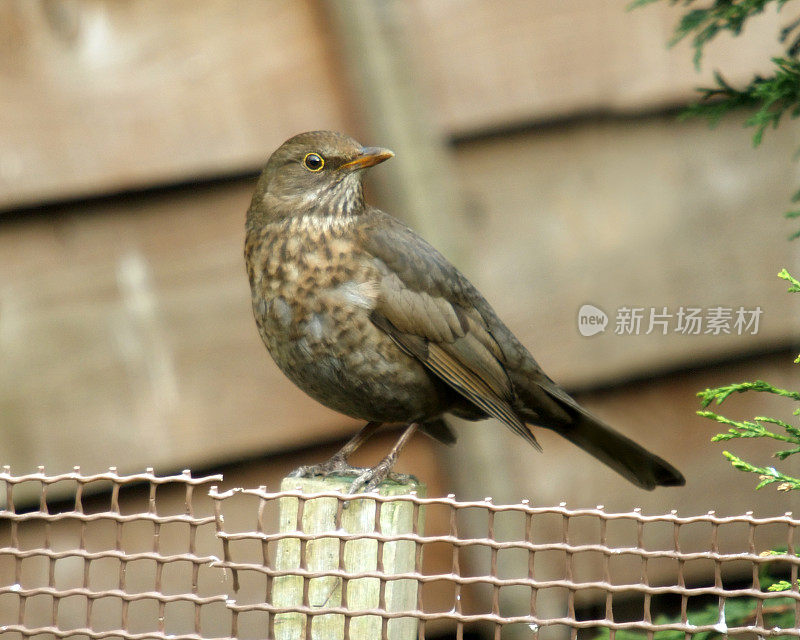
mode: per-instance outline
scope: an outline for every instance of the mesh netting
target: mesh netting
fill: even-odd
[[[262,488],[218,491],[221,476],[194,478],[189,473],[159,478],[150,471],[134,475],[72,473],[12,475],[7,467],[0,476],[5,494],[0,526],[0,626],[4,637],[166,639],[307,637],[384,638],[484,637],[488,638],[641,637],[701,636],[800,637],[800,603],[794,535],[799,522],[790,515],[758,519],[750,513],[736,516],[623,513],[608,513],[601,508],[536,507],[528,503],[497,505],[490,500],[472,502],[416,496],[349,496],[334,492],[306,494],[296,490],[269,492]]]

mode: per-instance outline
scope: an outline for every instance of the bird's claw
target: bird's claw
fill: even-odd
[[[348,492],[349,494],[364,493],[368,493],[373,491],[378,488],[381,483],[388,478],[399,483],[405,483],[412,477],[405,474],[392,473],[391,470],[395,461],[394,457],[389,456],[380,461],[375,467],[361,470],[361,472],[354,480]]]
[[[352,467],[343,456],[334,456],[325,462],[314,465],[304,465],[291,472],[290,476],[301,478],[339,476],[355,477],[347,493],[351,495],[359,493],[368,493],[374,491],[382,482],[388,478],[400,483],[406,482],[412,477],[405,474],[391,473],[395,461],[394,457],[388,456],[382,460],[373,468]]]
[[[345,458],[341,456],[335,455],[327,461],[316,465],[305,465],[296,469],[291,473],[291,477],[311,477],[318,476],[327,477],[333,475],[340,475],[351,476],[361,474],[364,469],[353,467],[347,463]]]
[[[387,476],[389,471],[381,469],[381,464],[373,468],[365,469],[354,479],[347,494],[368,493],[376,489]]]

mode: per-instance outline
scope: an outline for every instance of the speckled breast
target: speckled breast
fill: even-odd
[[[353,241],[353,220],[350,216],[334,217],[304,216],[269,224],[257,230],[248,230],[245,248],[254,314],[261,337],[278,366],[301,389],[326,406],[356,418],[385,422],[407,422],[433,417],[445,410],[442,403],[445,392],[419,362],[400,350],[390,337],[372,323],[369,316],[379,300],[381,274],[378,267]]]

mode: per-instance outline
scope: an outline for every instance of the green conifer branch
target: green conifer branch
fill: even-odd
[[[800,452],[800,427],[778,418],[757,415],[752,421],[742,420],[734,420],[707,410],[700,410],[698,415],[729,427],[727,431],[712,436],[712,442],[720,442],[743,438],[769,438],[776,441],[789,443],[795,446],[776,451],[773,455],[780,461]],[[697,394],[703,409],[715,401],[718,406],[734,393],[741,393],[749,391],[763,392],[800,401],[800,391],[789,390],[778,387],[762,380],[751,382],[736,383],[712,389],[707,389]],[[800,479],[783,474],[772,467],[756,466],[725,450],[722,454],[728,459],[734,468],[759,475],[760,479],[757,489],[778,482],[778,490],[786,491],[800,488]],[[800,293],[800,281],[791,275],[785,268],[777,276],[789,283],[789,292]],[[780,427],[786,434],[778,433],[767,428],[768,424]],[[795,409],[793,415],[800,415],[800,409]]]
[[[792,586],[790,582],[786,580],[780,580],[772,584],[767,587],[767,590],[774,592],[787,591],[792,589]]]
[[[778,425],[784,429],[793,437],[792,441],[796,441],[800,443],[800,428],[794,426],[786,422],[776,418],[764,417],[763,416],[754,418],[755,421]],[[793,413],[798,416],[798,409]]]
[[[762,142],[764,133],[767,128],[777,129],[783,116],[788,113],[792,119],[800,116],[800,60],[776,57],[771,59],[775,66],[774,75],[766,77],[756,76],[744,89],[737,89],[727,82],[720,72],[714,72],[715,87],[697,89],[701,95],[700,101],[688,107],[682,117],[706,117],[712,125],[716,124],[723,115],[732,110],[743,107],[755,109],[754,113],[745,120],[745,126],[754,127],[753,145],[758,146]]]
[[[786,111],[793,118],[800,116],[800,65],[795,58],[800,49],[800,35],[795,37],[788,50],[788,58],[773,58],[778,71],[770,78],[756,78],[741,91],[729,85],[720,73],[715,74],[716,88],[702,90],[704,103],[690,108],[691,115],[706,115],[714,125],[722,115],[735,106],[742,106],[757,110],[745,123],[755,127],[754,146],[759,144],[767,127],[776,127]],[[699,64],[703,46],[721,31],[726,30],[738,35],[747,19],[763,10],[772,0],[716,0],[704,9],[692,9],[679,23],[672,42],[679,41],[694,31],[695,63]],[[711,440],[716,442],[742,438],[767,437],[777,441],[792,443],[796,447],[777,451],[774,455],[781,460],[800,452],[800,429],[784,420],[762,416],[756,417],[751,421],[736,421],[710,411],[697,411],[698,415],[730,427],[726,432],[715,435]],[[745,626],[752,623],[760,612],[766,625],[778,630],[795,628],[797,623],[795,616],[796,605],[792,599],[779,599],[757,608],[755,598],[726,598],[723,622],[729,626]],[[800,401],[800,392],[780,388],[761,380],[708,389],[698,393],[702,408],[715,402],[719,405],[733,394],[749,391],[764,392]],[[758,489],[776,483],[779,491],[800,490],[800,479],[786,475],[774,468],[754,465],[725,450],[723,454],[734,468],[759,475]],[[719,618],[719,606],[709,603],[697,611],[689,611],[688,620],[691,625],[713,625]],[[766,572],[767,563],[759,569],[760,588],[775,592],[791,590],[795,586],[791,582],[770,577]],[[652,637],[643,631],[619,630],[612,636],[619,640],[638,640]],[[800,293],[800,282],[784,269],[777,275],[789,283],[789,292]],[[660,640],[682,640],[686,634],[680,631],[666,630],[655,635]],[[724,629],[694,634],[695,640],[707,640],[725,636]],[[800,19],[796,19],[782,31],[781,41],[785,41],[800,25]],[[664,615],[656,617],[655,624],[667,624],[675,620]],[[630,7],[644,6],[657,0],[635,0]],[[672,4],[692,5],[695,0],[667,0]],[[773,425],[785,430],[785,435],[770,431],[766,425]],[[612,638],[610,629],[602,629],[598,638]],[[799,209],[785,214],[790,218],[800,218]],[[792,202],[800,202],[800,189],[792,197]],[[779,9],[789,0],[774,0]],[[800,410],[794,410],[793,415],[800,415]],[[800,237],[800,230],[791,237]],[[799,355],[794,363],[800,363]]]
[[[778,277],[788,281],[790,285],[788,292],[793,293],[800,293],[800,280],[795,278],[784,268],[778,273]]]
[[[687,108],[683,115],[705,117],[713,127],[728,112],[741,107],[753,112],[745,121],[745,126],[754,127],[753,144],[757,147],[762,141],[765,130],[777,128],[785,115],[793,119],[800,116],[800,62],[797,58],[800,51],[800,16],[788,21],[778,35],[778,40],[785,45],[785,55],[772,58],[773,74],[766,76],[755,76],[751,82],[743,88],[737,89],[726,81],[722,73],[714,71],[714,87],[700,88],[700,100]],[[704,47],[720,33],[727,32],[738,37],[749,19],[763,12],[770,4],[779,10],[791,0],[712,0],[699,9],[697,0],[665,0],[671,4],[689,8],[675,27],[670,46],[691,36],[694,52],[694,64],[699,70]],[[650,5],[658,0],[635,0],[629,5],[629,9]],[[785,218],[794,219],[800,217],[800,208],[784,212]],[[800,189],[793,194],[792,202],[800,202]],[[800,229],[789,236],[790,240],[800,238]]]
[[[711,438],[711,442],[718,442],[741,438],[758,438],[765,437],[779,441],[792,443],[800,446],[800,435],[795,427],[777,419],[758,417],[753,420],[758,422],[742,421],[735,421],[710,411],[698,411],[697,415],[732,427],[726,432],[717,434]],[[783,435],[769,431],[760,422],[778,424],[786,429],[789,435]]]
[[[729,396],[735,393],[741,393],[749,391],[765,392],[789,398],[800,401],[800,391],[788,390],[776,387],[767,382],[760,380],[750,382],[735,383],[712,389],[707,389],[698,393],[702,407],[706,407],[713,402],[719,405],[723,403]]]
[[[760,489],[770,484],[779,483],[778,490],[783,491],[795,490],[800,488],[800,479],[795,478],[782,473],[773,467],[762,467],[754,465],[727,451],[723,451],[723,455],[728,459],[734,468],[751,473],[759,474],[760,482],[755,489]]]
[[[790,0],[715,0],[702,8],[692,8],[681,17],[674,30],[670,45],[674,45],[693,34],[692,43],[694,50],[694,64],[699,68],[704,47],[719,34],[726,31],[736,36],[740,34],[748,19],[761,13],[772,3],[779,9]],[[787,42],[798,23],[794,21],[781,31],[780,38],[781,42]],[[652,4],[658,0],[635,0],[628,5],[628,10]],[[668,0],[669,4],[689,7],[696,4],[696,0]],[[787,49],[791,52],[795,44],[794,39]]]

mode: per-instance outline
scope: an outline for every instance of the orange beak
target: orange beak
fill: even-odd
[[[340,166],[339,169],[353,171],[370,167],[380,163],[394,156],[394,152],[388,149],[377,147],[364,147],[355,159]]]

